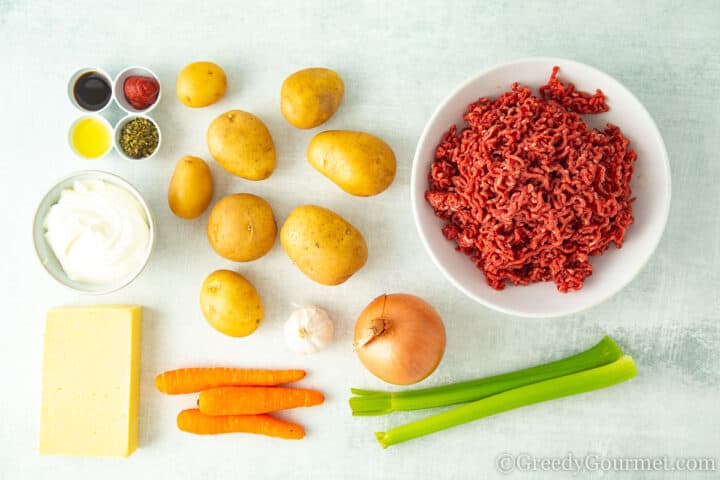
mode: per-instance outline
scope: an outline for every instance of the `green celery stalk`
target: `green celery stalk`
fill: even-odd
[[[367,416],[388,414],[394,411],[405,411],[446,406],[478,400],[498,393],[522,386],[586,370],[611,363],[622,356],[622,351],[609,336],[605,336],[599,343],[584,352],[556,361],[504,374],[442,386],[396,392],[351,389],[352,394],[358,395],[349,400],[353,416]]]
[[[396,427],[384,432],[376,432],[376,437],[383,448],[479,419],[521,407],[550,400],[612,386],[636,376],[637,372],[635,364],[630,356],[622,356],[621,358],[607,365],[509,390],[417,421]]]

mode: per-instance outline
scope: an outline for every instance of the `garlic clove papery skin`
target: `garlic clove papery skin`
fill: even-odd
[[[334,330],[334,326],[326,311],[316,306],[309,306],[294,310],[284,325],[284,332],[287,344],[292,351],[303,354],[310,354],[315,353],[328,345],[332,340]]]

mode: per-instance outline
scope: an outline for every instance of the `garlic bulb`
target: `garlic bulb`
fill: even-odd
[[[315,353],[326,346],[331,342],[334,330],[333,324],[326,311],[316,306],[309,306],[294,310],[286,322],[284,328],[284,332],[287,343],[290,349],[295,352],[305,354]]]

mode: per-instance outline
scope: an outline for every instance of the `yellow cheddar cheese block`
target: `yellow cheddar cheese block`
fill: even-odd
[[[100,305],[81,307],[60,307],[51,309],[47,314],[44,350],[42,406],[39,453],[90,456],[128,456],[137,448],[139,392],[140,339],[142,307],[126,305]]]

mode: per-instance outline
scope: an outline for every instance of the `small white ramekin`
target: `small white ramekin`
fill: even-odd
[[[67,92],[70,102],[80,111],[88,113],[97,114],[105,110],[113,103],[114,93],[114,84],[112,79],[109,74],[102,69],[95,67],[85,67],[77,70],[70,76],[67,87]],[[74,94],[74,88],[75,84],[81,76],[90,72],[94,72],[103,77],[106,81],[111,89],[110,96],[104,106],[97,110],[90,110],[80,106]]]
[[[116,77],[113,86],[113,97],[118,106],[124,111],[130,114],[149,113],[160,101],[162,93],[162,86],[158,76],[148,68],[140,66],[133,66],[123,69]],[[157,81],[159,86],[158,95],[154,103],[144,109],[140,110],[132,106],[125,96],[124,89],[124,85],[127,78],[132,76],[141,76],[150,77]]]
[[[114,130],[111,124],[102,116],[93,114],[79,116],[70,126],[68,132],[68,143],[71,150],[76,156],[84,160],[98,160],[104,158],[114,148]],[[72,138],[74,130],[79,122],[88,118],[90,118],[103,124],[106,128],[110,137],[110,145],[106,151],[101,155],[97,157],[87,157],[78,152],[73,143]]]
[[[158,123],[153,119],[145,115],[131,114],[124,117],[116,124],[113,137],[113,143],[116,150],[122,158],[133,161],[138,161],[147,160],[155,156],[160,149],[162,142],[162,134]],[[140,158],[134,158],[127,155],[120,144],[120,140],[122,129],[127,123],[137,118],[143,118],[149,120],[156,128],[158,132],[158,144],[152,154],[146,157]]]

